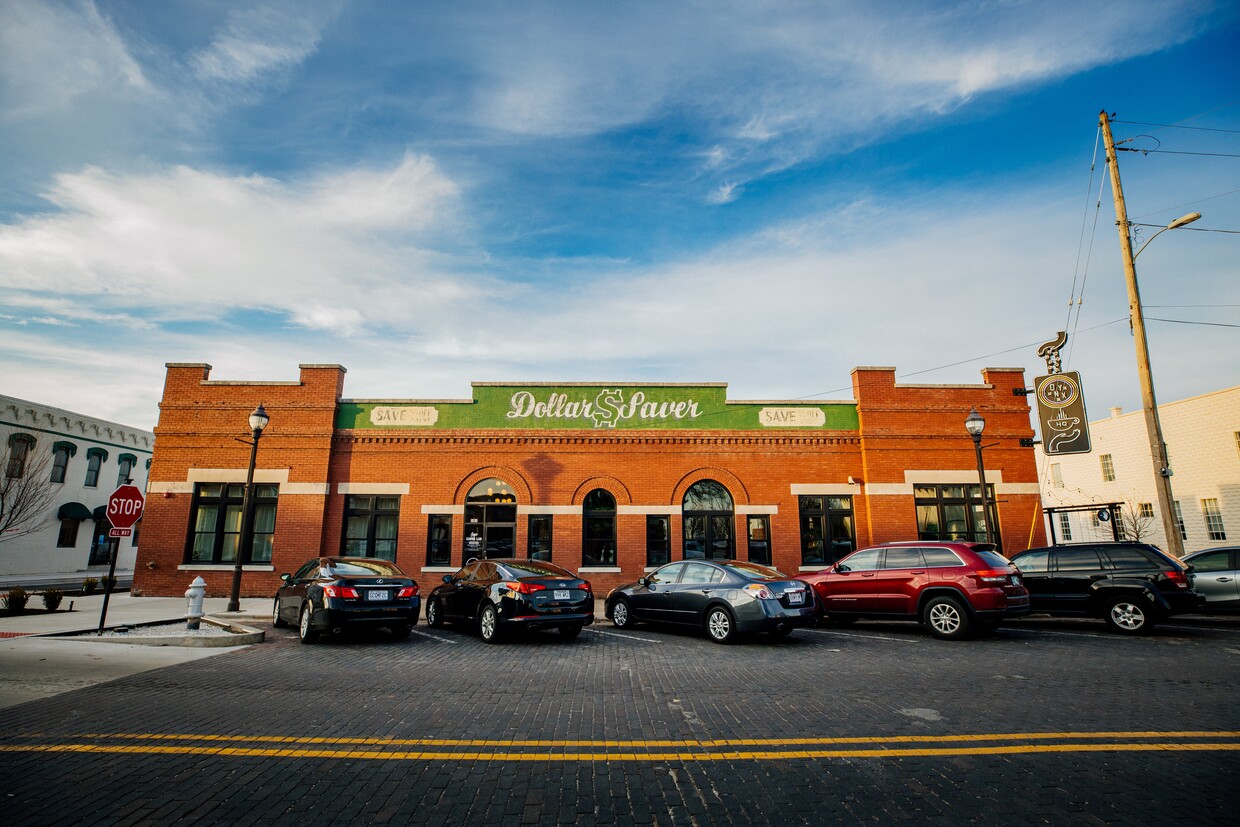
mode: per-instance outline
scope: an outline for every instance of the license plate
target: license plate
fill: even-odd
[[[389,592],[386,590],[367,590],[367,600],[372,601],[387,601],[389,598]]]
[[[570,600],[570,590],[553,590],[553,600]]]
[[[805,597],[804,592],[798,591],[787,592],[790,604],[803,604]]]

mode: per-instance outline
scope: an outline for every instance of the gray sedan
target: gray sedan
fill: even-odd
[[[703,628],[714,642],[728,643],[738,634],[764,632],[783,637],[796,628],[813,626],[816,621],[813,592],[802,582],[788,577],[775,569],[753,563],[725,560],[687,560],[666,564],[633,583],[614,589],[606,599],[605,612],[617,628],[625,628],[638,621],[669,623]]]
[[[1184,557],[1182,561],[1192,567],[1195,589],[1205,597],[1204,612],[1240,612],[1240,584],[1238,568],[1240,563],[1240,547],[1224,547],[1195,552]]]

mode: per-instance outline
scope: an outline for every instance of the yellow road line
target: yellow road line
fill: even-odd
[[[365,737],[254,736],[180,733],[90,733],[71,736],[76,738],[136,740],[226,742],[386,746],[471,747],[514,748],[530,747],[537,748],[571,747],[636,749],[647,748],[666,748],[707,749],[724,747],[785,746],[818,746],[848,744],[902,744],[1034,740],[1190,738],[1240,738],[1240,731],[1104,731],[1100,732],[1071,732],[882,736],[824,737],[763,739],[604,740],[502,739],[404,739]]]
[[[0,752],[172,755],[191,755],[239,757],[311,758],[398,761],[516,761],[539,762],[564,761],[657,761],[700,762],[757,760],[933,757],[1106,752],[1187,752],[1240,751],[1240,743],[1154,743],[1102,744],[1095,743],[1039,744],[927,748],[841,750],[791,750],[696,752],[560,752],[538,753],[435,751],[320,750],[195,746],[75,744],[0,745]]]

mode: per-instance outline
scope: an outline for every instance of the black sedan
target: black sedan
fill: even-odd
[[[439,627],[447,620],[460,621],[476,626],[484,642],[497,643],[508,630],[555,628],[566,638],[576,638],[584,627],[594,622],[594,596],[589,582],[552,563],[530,559],[501,558],[496,559],[472,560],[454,574],[444,576],[444,582],[428,595],[426,620],[430,627]]]
[[[323,632],[338,634],[348,628],[387,627],[398,640],[407,638],[418,619],[421,605],[417,583],[393,563],[380,559],[353,557],[324,557],[310,560],[293,574],[282,574],[283,585],[278,589],[273,608],[273,625],[280,628],[296,622],[301,642],[314,643]]]
[[[749,562],[718,560],[692,560],[675,562],[662,566],[636,582],[613,590],[606,600],[606,614],[617,628],[625,628],[637,621],[673,623],[703,628],[714,642],[728,643],[739,634],[764,632],[783,637],[796,628],[814,626],[816,619],[813,592],[805,583],[788,577],[775,569]]]

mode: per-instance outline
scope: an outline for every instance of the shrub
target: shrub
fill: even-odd
[[[44,607],[49,611],[54,611],[58,609],[63,599],[63,593],[61,590],[52,588],[43,592],[41,596]]]
[[[21,611],[25,609],[29,598],[29,594],[26,590],[19,586],[13,586],[4,596],[3,601],[5,608],[11,611]]]
[[[92,594],[97,588],[99,584],[98,578],[88,577],[83,580],[81,590],[84,595]]]
[[[114,590],[116,586],[116,578],[105,576],[101,580],[102,587],[106,590]]]

